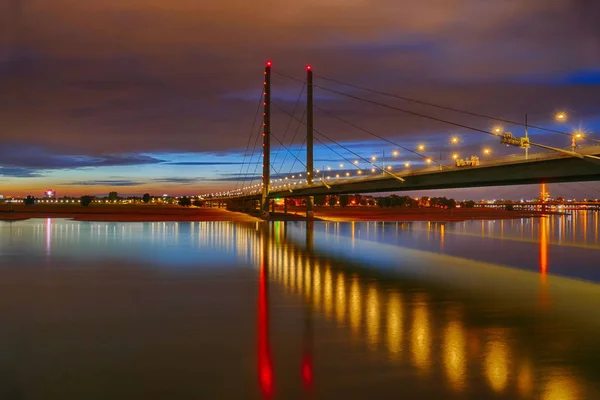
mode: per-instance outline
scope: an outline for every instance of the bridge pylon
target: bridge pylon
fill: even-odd
[[[306,148],[307,146],[306,175],[307,185],[311,186],[313,184],[314,172],[313,141],[314,130],[313,117],[313,73],[311,65],[307,65],[306,69],[307,73],[307,87],[306,108],[307,124],[306,122],[307,133]],[[306,215],[308,219],[314,218],[314,196],[308,196],[306,199]]]
[[[261,217],[266,218],[270,217],[269,204],[270,180],[270,136],[271,124],[270,120],[271,114],[270,110],[271,102],[271,61],[267,61],[266,64],[264,74],[264,82],[263,103],[264,107],[263,112],[263,145],[263,161],[262,165],[263,169],[262,176],[262,192],[260,208]]]

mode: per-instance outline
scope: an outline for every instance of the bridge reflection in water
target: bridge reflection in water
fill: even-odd
[[[312,385],[313,375],[316,387],[325,386],[321,378],[335,373],[314,366],[312,361],[313,343],[314,318],[333,326],[349,339],[356,351],[363,349],[392,368],[409,368],[408,376],[414,375],[420,384],[435,386],[438,394],[476,395],[480,398],[491,395],[509,398],[574,399],[587,398],[596,388],[584,382],[589,371],[578,371],[574,362],[548,362],[549,358],[569,360],[569,351],[577,351],[569,334],[543,339],[544,320],[529,314],[530,320],[522,320],[517,324],[504,316],[482,315],[480,306],[474,307],[470,302],[479,300],[466,297],[459,300],[447,296],[437,288],[409,282],[371,270],[364,269],[359,265],[313,249],[313,229],[305,229],[306,243],[298,243],[298,234],[303,228],[284,223],[260,224],[238,233],[237,250],[240,257],[251,257],[259,267],[258,336],[258,373],[260,385],[266,398],[277,394],[277,363],[273,363],[269,341],[269,300],[269,290],[282,290],[288,296],[301,300],[305,308],[305,327],[302,359],[298,361],[298,377],[308,389]],[[548,261],[547,221],[542,219],[539,235],[539,262],[541,281],[542,308],[548,307],[548,294],[545,290]],[[394,386],[394,380],[390,377],[377,384]],[[500,307],[491,307],[492,313]],[[395,388],[404,392],[406,388]]]

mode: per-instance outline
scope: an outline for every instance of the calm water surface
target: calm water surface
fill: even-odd
[[[0,399],[132,399],[136,398],[331,399],[600,399],[600,247],[598,213],[581,212],[568,217],[456,223],[315,223],[311,230],[303,223],[240,224],[213,222],[123,223],[98,223],[53,219],[0,223]]]

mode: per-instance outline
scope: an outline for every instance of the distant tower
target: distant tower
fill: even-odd
[[[55,199],[56,197],[56,191],[53,189],[46,189],[44,192],[44,196],[42,197],[50,199]]]
[[[549,192],[547,190],[546,184],[544,183],[541,184],[540,197],[540,201],[544,202],[549,200],[550,196]]]

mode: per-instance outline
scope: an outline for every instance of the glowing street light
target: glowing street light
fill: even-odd
[[[489,148],[485,148],[483,151],[483,152],[485,155],[489,155],[491,152]]]
[[[342,162],[339,166],[341,167],[339,168],[343,168],[344,166],[344,165]]]
[[[451,143],[455,144],[459,142],[459,141],[458,137],[455,136],[451,138]]]
[[[358,165],[359,163],[358,159],[357,161],[356,159],[354,162],[355,165]]]
[[[567,113],[565,112],[559,112],[555,114],[555,119],[556,121],[561,122],[567,121],[568,117]]]
[[[493,129],[493,133],[498,135],[502,133],[503,129],[503,127],[501,126],[495,126]]]
[[[393,156],[398,156],[399,152],[396,150],[395,149],[392,153]]]
[[[456,160],[458,158],[458,154],[454,154],[453,153],[452,158]]]
[[[387,168],[388,170],[392,170],[392,166],[390,165],[388,165]]]
[[[375,167],[374,169],[373,167],[371,170],[372,173],[375,173],[376,171]]]
[[[432,160],[429,158],[427,158],[426,161],[427,164],[431,164]]]
[[[407,162],[404,164],[406,168],[410,167],[410,163],[408,162]]]
[[[423,151],[425,150],[425,146],[424,144],[420,144],[418,147],[418,150]]]
[[[371,159],[372,161],[376,161],[377,159],[377,157],[376,156],[372,156]]]

